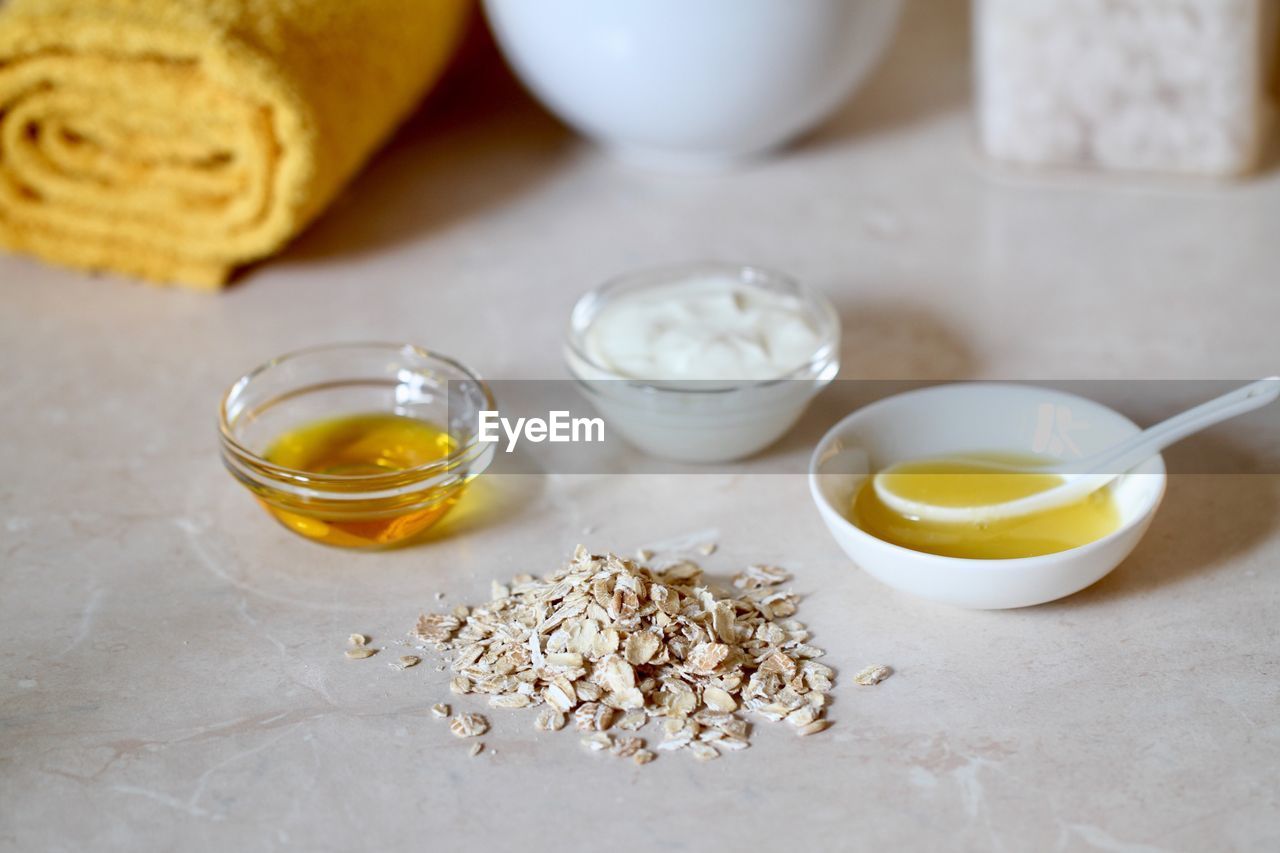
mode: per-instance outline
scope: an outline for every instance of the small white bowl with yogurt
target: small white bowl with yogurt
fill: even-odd
[[[622,437],[651,456],[682,462],[723,462],[748,457],[771,445],[792,427],[814,397],[839,371],[840,322],[834,308],[823,295],[779,273],[752,266],[705,262],[649,270],[621,276],[584,295],[573,308],[565,351],[566,363],[590,400]]]

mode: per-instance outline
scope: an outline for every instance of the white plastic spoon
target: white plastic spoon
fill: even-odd
[[[945,506],[907,498],[893,491],[887,476],[906,465],[918,466],[923,459],[893,465],[876,474],[873,481],[876,496],[895,512],[910,518],[943,523],[983,523],[1037,513],[1063,506],[1080,500],[1179,440],[1220,422],[1268,405],[1280,397],[1280,377],[1269,377],[1244,386],[1159,423],[1106,450],[1085,459],[1054,467],[1023,467],[985,460],[966,460],[949,456],[948,462],[963,461],[993,474],[1018,473],[1060,476],[1061,484],[1027,496],[1004,502],[970,506]],[[983,476],[979,474],[955,474],[950,476]]]

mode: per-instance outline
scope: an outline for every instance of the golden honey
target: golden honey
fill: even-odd
[[[331,545],[353,548],[381,548],[408,540],[434,524],[457,502],[465,486],[465,479],[438,476],[439,472],[423,473],[422,488],[413,488],[415,470],[450,457],[457,445],[448,432],[429,422],[391,413],[368,413],[321,420],[302,425],[275,438],[262,457],[277,466],[326,477],[351,477],[351,481],[325,481],[332,497],[304,499],[279,489],[259,490],[259,500],[283,525],[308,538]],[[367,499],[361,492],[371,490]]]
[[[879,539],[918,551],[945,556],[980,559],[1000,559],[1039,556],[1078,547],[1108,535],[1119,527],[1120,516],[1110,489],[1102,489],[1073,504],[1027,516],[981,523],[940,523],[903,516],[883,503],[877,495],[870,477],[855,496],[850,515],[856,525]],[[1009,501],[1052,488],[1063,481],[1057,474],[1032,472],[997,472],[976,462],[958,461],[926,462],[898,467],[886,477],[886,485],[904,498],[946,507],[976,506]]]

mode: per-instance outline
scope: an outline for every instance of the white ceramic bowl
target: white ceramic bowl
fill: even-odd
[[[520,77],[545,105],[578,131],[616,149],[622,156],[665,168],[720,166],[777,146],[824,119],[868,75],[892,38],[900,11],[899,0],[499,0],[485,0],[488,17],[503,52]]]
[[[751,456],[775,442],[795,424],[816,394],[839,372],[840,320],[828,298],[783,274],[757,267],[713,262],[697,262],[627,273],[583,295],[573,308],[564,350],[566,365],[591,403],[623,438],[650,456],[681,462],[710,463],[731,461]],[[713,380],[658,381],[621,376],[594,358],[586,341],[595,317],[616,298],[640,291],[708,277],[723,277],[797,298],[807,321],[819,332],[820,340],[808,361],[785,376],[766,380],[717,381]]]
[[[1147,529],[1162,498],[1166,482],[1164,460],[1157,456],[1113,482],[1111,487],[1122,519],[1119,528],[1108,536],[1079,547],[1044,556],[1001,560],[962,559],[923,553],[886,542],[858,528],[846,515],[854,495],[869,474],[896,462],[916,458],[977,451],[998,451],[1058,458],[1050,452],[1056,438],[1064,449],[1074,444],[1085,457],[1139,431],[1133,422],[1111,409],[1081,397],[1055,390],[1015,384],[960,383],[931,387],[896,395],[865,407],[843,419],[824,436],[811,458],[809,478],[811,492],[822,518],[842,549],[866,572],[894,588],[929,599],[968,608],[995,609],[1034,605],[1064,597],[1091,585],[1112,570],[1131,552]],[[1070,419],[1063,442],[1064,409]]]

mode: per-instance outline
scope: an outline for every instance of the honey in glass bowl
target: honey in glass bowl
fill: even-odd
[[[238,380],[224,396],[220,421],[224,463],[284,527],[315,541],[346,548],[382,548],[407,542],[436,523],[458,502],[471,480],[482,472],[492,458],[492,445],[478,442],[475,430],[479,410],[495,408],[484,382],[456,362],[417,347],[394,344],[350,344],[310,349],[275,359]]]

